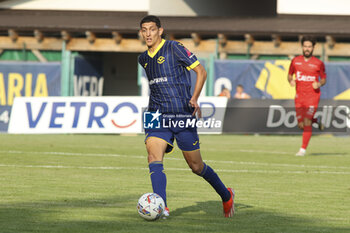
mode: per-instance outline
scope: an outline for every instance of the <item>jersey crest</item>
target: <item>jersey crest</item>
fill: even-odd
[[[161,64],[165,62],[165,58],[163,56],[159,56],[161,57],[158,57],[157,62],[159,64]]]

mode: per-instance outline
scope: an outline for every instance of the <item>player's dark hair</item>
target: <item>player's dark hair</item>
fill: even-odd
[[[161,28],[161,24],[160,20],[157,16],[151,15],[147,15],[149,16],[145,16],[141,21],[140,24],[140,28],[142,28],[142,25],[143,23],[154,22],[158,28]]]
[[[238,84],[237,87],[243,88],[243,85],[242,84]]]
[[[305,41],[307,41],[311,42],[314,47],[316,43],[316,39],[314,37],[310,36],[303,36],[301,40],[301,45],[303,45]]]

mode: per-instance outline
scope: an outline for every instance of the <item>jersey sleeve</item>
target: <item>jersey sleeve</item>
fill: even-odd
[[[138,58],[138,63],[143,67],[144,67],[144,63],[143,54],[141,54]]]
[[[294,59],[291,60],[293,61],[291,61],[288,74],[291,75],[293,75],[295,72]]]
[[[321,62],[320,67],[320,78],[322,79],[326,79],[326,77],[325,66],[323,62]]]
[[[189,70],[193,69],[200,64],[200,63],[195,55],[187,49],[186,49],[182,43],[178,42],[174,42],[173,45],[173,49],[176,59],[182,64]]]

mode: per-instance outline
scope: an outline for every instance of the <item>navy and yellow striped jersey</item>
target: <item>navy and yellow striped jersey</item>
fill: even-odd
[[[188,50],[180,43],[175,41],[165,40],[163,39],[162,41],[153,53],[146,51],[140,55],[139,60],[140,65],[144,68],[149,81],[150,93],[148,111],[154,111],[158,110],[162,113],[192,113],[194,109],[188,105],[191,98],[191,83],[190,70],[200,64],[195,55]]]

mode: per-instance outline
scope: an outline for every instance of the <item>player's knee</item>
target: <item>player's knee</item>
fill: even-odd
[[[149,153],[148,156],[148,163],[151,163],[155,161],[161,161],[162,160],[162,156],[159,156],[153,153]]]
[[[198,168],[200,167],[193,167],[191,168],[193,173],[199,175],[200,175],[202,170],[200,169]]]
[[[196,175],[200,175],[203,169],[203,165],[202,167],[201,164],[191,164],[190,167],[193,173],[198,174]]]

